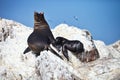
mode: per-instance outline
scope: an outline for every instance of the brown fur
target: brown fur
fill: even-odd
[[[27,43],[28,41],[28,48],[26,48],[26,51],[25,49],[24,54],[30,51],[34,51],[32,52],[37,56],[39,56],[41,51],[45,50],[49,50],[59,57],[61,58],[57,53],[50,48],[50,44],[55,41],[54,37],[49,27],[49,26],[44,17],[44,13],[42,12],[40,13],[34,12],[34,30],[30,35],[28,38]]]

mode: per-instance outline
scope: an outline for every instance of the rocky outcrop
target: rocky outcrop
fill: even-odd
[[[109,51],[112,53],[115,53],[110,55],[114,58],[120,58],[120,40],[118,41],[113,44],[108,46]]]
[[[15,23],[16,22],[10,21],[10,23],[6,22],[8,21],[4,19],[0,19],[0,42],[3,41],[5,41],[8,36],[11,38],[13,38],[14,37],[12,31],[13,33],[13,26],[17,26],[17,24]]]
[[[93,40],[92,36],[88,30],[82,30],[72,26],[69,26],[65,24],[61,24],[55,27],[52,31],[55,37],[60,36],[73,40],[80,40],[84,45],[86,52],[92,53],[99,53],[100,58],[98,58],[94,61],[86,63],[87,62],[82,62],[78,59],[69,51],[68,52],[70,59],[69,63],[66,59],[62,60],[61,59],[50,52],[49,51],[45,51],[41,52],[41,55],[36,58],[32,52],[30,52],[24,55],[23,52],[24,50],[27,46],[27,39],[29,35],[32,31],[32,29],[25,26],[21,24],[10,20],[2,19],[0,23],[1,28],[0,29],[4,28],[5,24],[7,24],[7,28],[11,29],[9,25],[11,24],[12,29],[8,36],[4,39],[0,43],[0,80],[119,80],[120,78],[120,46],[119,41],[114,44],[107,46],[102,41],[98,40]],[[61,52],[58,53],[62,56],[63,56]],[[3,24],[4,20],[7,23]],[[10,35],[14,36],[11,39]],[[93,49],[97,49],[98,52],[97,52]],[[8,31],[5,28],[6,32]]]

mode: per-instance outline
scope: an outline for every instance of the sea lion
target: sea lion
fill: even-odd
[[[43,12],[39,13],[38,12],[34,12],[34,30],[33,31],[28,38],[27,43],[28,41],[28,46],[24,52],[23,51],[24,54],[30,51],[34,51],[32,52],[37,56],[35,57],[39,56],[41,51],[45,50],[49,50],[62,59],[62,57],[55,52],[50,46],[50,44],[54,42],[55,40],[53,35],[49,27],[49,26],[44,17],[44,13]]]
[[[80,41],[76,40],[69,40],[65,38],[61,37],[57,37],[55,43],[54,41],[53,45],[59,52],[61,47],[62,47],[62,52],[64,56],[65,56],[68,61],[69,61],[68,51],[66,50],[68,50],[74,53],[75,56],[77,56],[77,55],[82,53],[83,51],[84,53],[84,46]]]

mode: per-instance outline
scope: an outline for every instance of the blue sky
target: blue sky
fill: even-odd
[[[57,0],[59,1],[55,0],[0,0],[0,17],[14,20],[23,24],[30,27],[33,27],[33,17],[34,11],[41,12],[41,11],[45,13],[45,17],[47,21],[50,26],[50,28],[53,28],[59,24],[63,23],[67,23],[69,25],[75,26],[82,29],[86,29],[90,31],[91,32],[94,39],[97,40],[101,40],[108,44],[114,43],[115,41],[120,40],[120,1],[118,0]]]

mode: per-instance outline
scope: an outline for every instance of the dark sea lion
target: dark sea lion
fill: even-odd
[[[54,41],[53,45],[59,52],[61,47],[62,47],[62,52],[63,54],[67,59],[69,61],[68,51],[66,50],[68,50],[74,53],[75,56],[77,56],[77,55],[82,53],[83,51],[84,53],[84,46],[80,41],[76,40],[69,40],[65,38],[61,37],[57,37],[55,43]]]
[[[82,62],[90,62],[95,60],[99,58],[99,56],[100,58],[99,53],[96,47],[93,47],[93,49],[89,51],[85,51],[84,48],[83,42],[82,44],[80,41],[76,40],[69,40],[65,38],[61,37],[57,37],[55,43],[54,41],[53,46],[59,51],[60,51],[62,47],[62,52],[63,54],[67,59],[69,62],[69,58],[67,50],[71,51],[73,54],[74,55]]]
[[[24,54],[30,51],[34,51],[32,52],[37,56],[35,57],[39,56],[41,51],[45,50],[49,50],[56,55],[62,59],[62,57],[55,52],[50,46],[50,44],[54,42],[55,40],[53,35],[49,27],[49,26],[44,17],[44,13],[42,12],[40,13],[34,12],[34,30],[30,35],[28,38],[27,43],[28,41],[28,46],[24,52]]]

